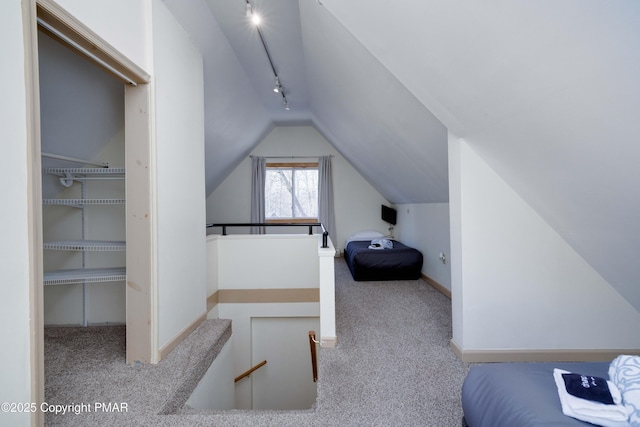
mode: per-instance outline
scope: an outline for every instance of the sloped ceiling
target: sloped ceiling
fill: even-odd
[[[552,1],[425,1],[399,1],[390,9],[383,0],[341,2],[336,0],[323,0],[324,5],[346,27],[431,111],[454,133],[468,141],[503,178],[528,202],[607,280],[636,308],[640,310],[640,264],[636,259],[640,251],[640,169],[637,165],[640,160],[640,122],[636,119],[640,108],[640,3],[622,0],[603,3],[595,0]],[[380,32],[380,22],[394,31]]]
[[[204,51],[207,80],[207,190],[209,194],[274,125],[312,123],[384,197],[393,203],[447,202],[447,130],[464,139],[606,279],[635,307],[640,310],[640,226],[640,167],[640,120],[636,119],[640,108],[640,2],[629,0],[541,0],[533,2],[522,0],[421,0],[349,0],[251,0],[251,5],[264,15],[263,33],[290,99],[291,111],[283,112],[281,100],[272,94],[273,75],[254,31],[246,22],[245,0],[165,0],[168,6]]]
[[[211,193],[273,126],[309,124],[315,126],[336,149],[391,203],[448,202],[447,153],[447,132],[445,127],[360,43],[320,4],[312,0],[251,0],[252,9],[264,19],[260,28],[290,105],[290,111],[284,110],[281,96],[273,93],[275,78],[256,28],[247,20],[245,0],[165,0],[166,5],[205,54],[206,121],[206,164],[207,194]]]
[[[208,195],[227,177],[251,150],[273,127],[272,119],[248,75],[245,71],[231,45],[223,33],[211,10],[204,0],[173,0],[164,2],[203,53],[205,84],[205,151],[206,191]],[[242,2],[238,0],[229,4],[239,3],[242,11]]]

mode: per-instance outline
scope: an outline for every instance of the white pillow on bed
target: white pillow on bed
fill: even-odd
[[[347,239],[347,243],[351,241],[369,241],[375,239],[382,238],[385,236],[381,233],[376,231],[362,231],[354,234]]]

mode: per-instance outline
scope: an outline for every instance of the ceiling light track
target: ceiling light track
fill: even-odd
[[[259,26],[260,20],[257,14],[253,10],[252,6],[249,0],[245,0],[246,4],[246,16],[251,19],[255,26],[268,60],[275,78],[275,85],[273,89],[274,93],[280,93],[283,99],[283,105],[286,111],[290,110],[289,104],[284,89],[282,85],[273,60],[265,39]]]

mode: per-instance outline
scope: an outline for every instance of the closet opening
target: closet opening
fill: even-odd
[[[145,71],[103,40],[77,19],[51,0],[28,1],[24,10],[30,120],[28,156],[30,167],[29,191],[32,199],[30,252],[32,256],[32,336],[31,379],[34,401],[44,401],[44,325],[83,325],[126,324],[126,362],[156,363],[158,359],[155,335],[157,324],[153,299],[155,269],[153,239],[154,196],[151,190],[152,153],[149,76]],[[94,54],[89,59],[85,51]]]
[[[126,272],[125,183],[124,88],[121,82],[53,37],[44,26],[38,33],[40,89],[41,153],[42,168],[44,321],[45,327],[70,326],[124,325],[126,321],[126,305],[125,290]]]

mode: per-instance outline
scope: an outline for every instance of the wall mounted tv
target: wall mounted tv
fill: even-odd
[[[393,225],[395,225],[397,220],[397,211],[393,208],[382,205],[381,208],[381,214],[382,220]]]

